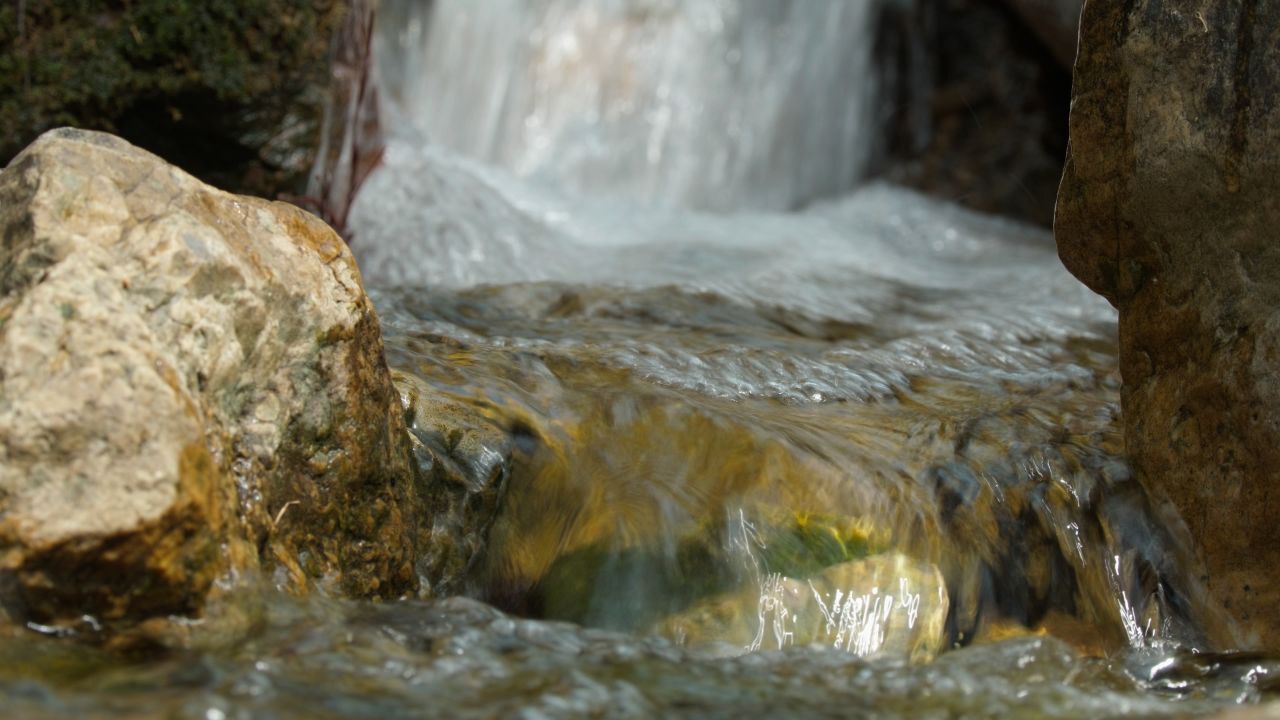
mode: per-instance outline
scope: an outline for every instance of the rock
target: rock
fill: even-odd
[[[947,635],[945,627],[949,604],[941,572],[935,567],[894,552],[831,566],[815,576],[795,578],[776,573],[763,575],[755,587],[701,603],[658,624],[658,631],[686,643],[727,642],[747,650],[774,649],[818,643],[831,645],[862,656],[892,655],[917,660],[931,659],[943,648]]]
[[[1070,89],[1069,62],[1064,63],[1028,30],[1025,22],[1005,3],[982,0],[934,0],[906,4],[906,10],[886,6],[879,62],[889,75],[895,96],[886,104],[890,134],[887,174],[895,182],[952,200],[978,211],[1023,219],[1046,227],[1052,222],[1054,201],[1065,153]]]
[[[0,164],[7,162],[42,131],[65,124],[113,132],[169,160],[209,183],[226,189],[270,197],[302,191],[316,148],[330,73],[343,70],[329,65],[337,29],[343,26],[351,4],[345,0],[207,0],[197,3],[144,0],[110,4],[51,0],[0,5],[0,134]]]
[[[1280,4],[1255,0],[1197,5],[1154,0],[1135,4],[1091,1],[1084,7],[1070,123],[1070,155],[1058,198],[1056,233],[1060,256],[1070,271],[1118,307],[1125,441],[1136,471],[1147,486],[1172,501],[1200,549],[1210,598],[1239,622],[1246,635],[1234,640],[1226,630],[1217,632],[1218,644],[1280,646],[1280,486],[1273,479],[1280,460],[1280,245],[1274,242],[1280,219]]]
[[[425,591],[438,595],[449,595],[472,589],[460,587],[486,546],[490,529],[495,521],[512,471],[512,454],[516,445],[512,433],[502,428],[499,420],[488,416],[476,406],[435,394],[420,378],[393,370],[393,378],[407,412],[413,455],[431,492],[429,541],[417,561],[418,575]]]
[[[316,583],[348,595],[389,598],[415,592],[420,585],[414,562],[430,519],[423,510],[402,407],[383,358],[379,325],[349,250],[327,226],[293,206],[223,193],[111,135],[62,128],[45,134],[0,173],[0,599],[13,620],[51,625],[128,626],[148,618],[199,614],[217,578],[262,567],[275,570],[276,583],[297,590]]]

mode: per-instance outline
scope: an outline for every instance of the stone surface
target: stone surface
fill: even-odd
[[[475,589],[462,586],[487,544],[490,529],[497,518],[503,496],[512,473],[512,457],[516,444],[512,433],[503,428],[501,420],[487,415],[477,406],[439,395],[431,390],[423,380],[407,373],[393,371],[393,379],[406,410],[413,456],[425,481],[433,490],[423,496],[430,500],[429,542],[424,543],[416,563],[423,592],[439,596],[457,594]]]
[[[1242,635],[1220,632],[1219,643],[1280,647],[1280,485],[1274,479],[1280,456],[1280,248],[1275,241],[1280,205],[1280,4],[1269,0],[1195,4],[1160,0],[1120,3],[1093,0],[1084,7],[1070,123],[1070,154],[1059,195],[1056,224],[1059,254],[1070,271],[1119,308],[1125,439],[1137,473],[1149,487],[1171,499],[1199,546],[1210,596],[1241,624]]]
[[[979,211],[1022,219],[1046,226],[1052,223],[1054,200],[1065,154],[1070,83],[1068,68],[1028,27],[1026,21],[1013,11],[1014,0],[928,0],[885,9],[878,60],[896,94],[884,107],[890,132],[887,174],[894,181],[954,201]]]
[[[284,586],[299,590],[316,582],[337,592],[366,597],[396,597],[419,589],[414,563],[427,523],[400,398],[387,371],[377,319],[348,248],[325,224],[290,205],[226,194],[111,135],[63,128],[45,134],[0,173],[0,574],[0,601],[13,619],[60,626],[79,623],[125,626],[145,618],[198,614],[217,578],[263,565]]]

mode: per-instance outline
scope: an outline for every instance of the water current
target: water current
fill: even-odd
[[[984,215],[876,181],[866,181],[877,89],[870,53],[875,2],[761,0],[437,1],[433,4],[386,3],[381,54],[394,137],[352,211],[353,245],[382,320],[389,360],[403,393],[420,403],[414,435],[446,456],[477,505],[491,508],[482,554],[449,586],[424,576],[437,598],[376,604],[280,595],[263,579],[232,592],[253,631],[141,664],[56,641],[0,641],[0,697],[11,717],[352,718],[445,717],[1154,717],[1204,715],[1270,695],[1280,663],[1260,656],[1210,653],[1202,640],[1209,623],[1176,521],[1148,499],[1130,473],[1121,448],[1114,311],[1064,272],[1048,231]]]

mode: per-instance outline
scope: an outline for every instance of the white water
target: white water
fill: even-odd
[[[874,28],[881,0],[437,0],[433,3],[388,2],[381,57],[383,87],[402,112],[401,127],[411,126],[435,143],[541,183],[624,198],[631,203],[711,209],[783,210],[848,190],[863,175],[872,152],[878,82],[872,68]]]
[[[695,525],[700,507],[667,523],[661,514],[740,459],[716,457],[696,472],[668,473],[657,459],[672,456],[683,430],[640,416],[632,433],[625,418],[595,419],[590,401],[601,389],[574,385],[594,365],[623,371],[648,385],[611,388],[645,397],[652,385],[677,391],[676,416],[707,402],[782,400],[756,415],[757,406],[718,405],[716,425],[749,427],[821,471],[787,488],[840,515],[875,518],[897,531],[917,517],[947,518],[948,488],[959,483],[985,528],[1003,527],[1010,537],[948,536],[923,554],[954,570],[948,582],[956,617],[977,617],[995,607],[984,566],[1040,526],[1079,581],[1072,602],[1096,618],[1133,617],[1135,646],[1164,633],[1163,596],[1143,578],[1180,582],[1160,558],[1161,539],[1132,494],[1123,461],[1071,437],[1114,432],[1113,357],[1087,349],[1112,342],[1114,310],[1065,273],[1044,230],[981,215],[876,181],[822,200],[857,180],[876,138],[867,123],[877,84],[870,68],[871,2],[742,0],[713,2],[438,0],[434,19],[412,10],[393,17],[401,46],[384,46],[394,104],[388,108],[396,134],[352,209],[353,246],[368,285],[375,288],[390,346],[408,363],[436,367],[453,342],[471,348],[471,367],[446,372],[501,407],[528,407],[528,418],[580,418],[596,440],[569,447],[560,502],[545,488],[507,496],[509,516],[537,506],[536,518],[507,520],[509,546],[523,546],[525,536],[570,537],[581,505],[594,491],[625,498],[580,514],[596,518],[623,506],[619,527],[655,516],[640,541],[620,531],[618,548],[656,536],[659,548]],[[1017,489],[1031,497],[1055,485],[1080,502],[1036,505],[1043,518],[996,520],[1006,505],[982,503]],[[634,585],[602,576],[593,593],[641,602],[652,577]],[[954,434],[971,421],[1000,427],[964,452]],[[1067,471],[1047,459],[1064,453],[1081,467]],[[416,349],[398,338],[437,338]],[[972,465],[958,474],[947,470],[954,459]],[[716,452],[714,432],[697,451]],[[788,42],[769,51],[775,30]],[[556,308],[571,295],[578,310]],[[990,558],[975,548],[990,540]]]
[[[688,292],[710,292],[747,307],[777,308],[812,319],[867,324],[880,330],[877,344],[859,349],[855,374],[846,348],[805,359],[800,373],[788,348],[764,366],[738,367],[739,354],[724,359],[731,365],[718,371],[714,361],[694,362],[668,347],[660,359],[636,357],[625,364],[721,395],[820,395],[830,398],[879,396],[906,370],[939,363],[980,372],[1070,373],[1071,367],[1049,369],[1046,357],[1068,337],[1091,334],[1115,321],[1112,308],[1068,275],[1058,262],[1047,231],[984,216],[909,191],[878,183],[799,213],[738,213],[725,215],[680,211],[637,210],[615,202],[564,197],[437,148],[394,143],[354,206],[355,248],[364,276],[371,286],[422,285],[436,289],[542,281],[637,288],[679,287]]]

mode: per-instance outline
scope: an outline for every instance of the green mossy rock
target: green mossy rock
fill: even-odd
[[[114,132],[223,189],[272,197],[284,190],[296,190],[309,169],[310,149],[316,141],[328,86],[328,55],[334,30],[346,11],[345,0],[135,0],[125,3],[103,3],[96,0],[46,0],[0,4],[0,163],[4,163],[45,129],[69,125]]]

